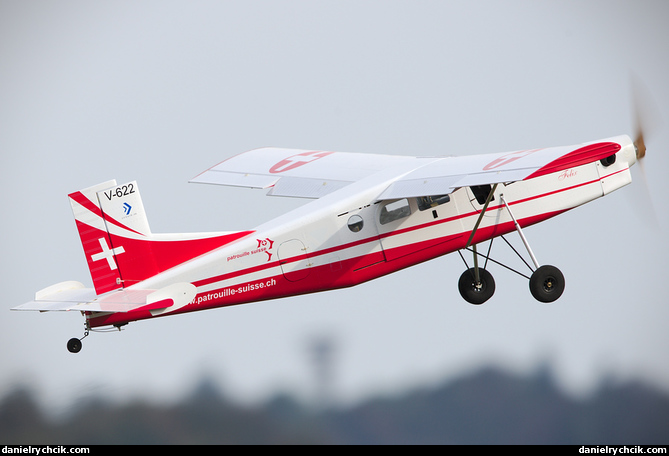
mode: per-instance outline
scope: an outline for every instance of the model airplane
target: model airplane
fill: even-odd
[[[105,326],[121,327],[131,321],[353,286],[448,253],[465,250],[473,252],[473,262],[461,276],[457,285],[464,300],[478,305],[492,297],[496,283],[486,268],[490,255],[477,252],[478,244],[517,230],[531,260],[529,280],[531,294],[542,303],[557,300],[566,286],[562,273],[553,266],[538,264],[521,228],[546,220],[631,183],[630,166],[645,155],[643,140],[620,136],[578,145],[459,157],[422,157],[263,148],[236,155],[196,176],[191,182],[269,189],[269,195],[314,199],[299,208],[248,231],[189,234],[155,234],[151,233],[136,181],[121,185],[112,180],[68,195],[95,288],[89,288],[77,281],[62,282],[37,292],[34,300],[14,309],[46,311],[80,311],[85,317],[85,332]],[[83,337],[70,339],[67,345],[71,353],[80,351]]]

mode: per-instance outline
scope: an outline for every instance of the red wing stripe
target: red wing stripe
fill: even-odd
[[[585,146],[568,153],[563,156],[544,166],[529,176],[524,179],[525,180],[549,174],[571,168],[590,163],[605,158],[618,152],[621,148],[620,144],[611,142],[604,142]]]

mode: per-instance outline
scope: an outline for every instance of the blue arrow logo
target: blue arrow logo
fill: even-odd
[[[123,204],[124,212],[127,215],[129,215],[132,207],[127,203],[127,202]]]

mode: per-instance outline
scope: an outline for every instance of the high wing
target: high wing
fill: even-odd
[[[205,171],[189,181],[191,182],[264,189],[270,188],[268,195],[310,198],[318,198],[384,169],[395,166],[405,166],[408,170],[416,168],[417,157],[387,155],[274,148],[259,148],[234,156]]]
[[[318,198],[380,171],[392,169],[397,177],[376,199],[381,200],[447,194],[460,187],[512,182],[536,177],[608,157],[632,142],[628,136],[620,136],[598,141],[575,145],[490,154],[452,157],[420,157],[272,148],[255,149],[230,158],[196,176],[189,182],[270,189],[267,195],[311,198]]]

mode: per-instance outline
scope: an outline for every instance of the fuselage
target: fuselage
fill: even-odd
[[[119,325],[135,320],[266,300],[353,286],[464,248],[467,244],[492,186],[462,187],[448,195],[380,201],[376,199],[398,175],[390,168],[362,179],[259,226],[245,237],[172,268],[128,288],[159,289],[175,282],[192,283],[198,290],[190,304],[172,312],[164,313],[143,310],[120,313],[87,313],[89,326]],[[561,169],[525,180],[497,185],[492,199],[471,242],[475,244],[515,230],[510,213],[501,201],[502,194],[522,228],[540,222],[602,196],[631,182],[629,167],[635,160],[634,146],[627,137],[612,164],[598,160]]]

